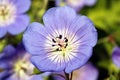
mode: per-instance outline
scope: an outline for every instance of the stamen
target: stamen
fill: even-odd
[[[57,44],[61,47],[63,46],[61,44]]]
[[[51,40],[55,43],[57,42],[53,39]]]
[[[58,35],[60,36],[55,38],[57,38],[62,39],[62,35]]]
[[[68,45],[67,41],[68,43],[68,39],[65,37],[62,39],[63,36],[61,35],[59,35],[59,37],[54,38],[56,39],[52,39],[53,42],[57,44],[52,44],[52,46],[56,46],[57,47],[56,51],[60,51],[65,50],[65,49]]]
[[[65,49],[68,45],[67,43],[65,46]]]
[[[62,39],[62,35],[59,35],[59,39]]]
[[[56,45],[51,45],[54,46]]]
[[[65,42],[68,42],[68,40],[65,36],[64,40],[65,38]]]
[[[56,51],[60,51],[59,47],[58,49],[57,47]]]

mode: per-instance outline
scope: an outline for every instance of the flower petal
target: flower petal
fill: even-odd
[[[70,25],[71,21],[76,17],[76,13],[75,12],[72,8],[65,6],[66,7],[62,7],[52,8],[47,11],[43,17],[43,20],[46,27],[50,29],[49,30],[53,31],[57,31],[56,34],[62,33],[63,30]]]
[[[16,10],[17,14],[19,14],[24,13],[29,10],[31,4],[31,0],[23,0],[25,1],[21,0],[12,0],[13,3],[17,8],[17,12]],[[11,1],[11,0],[10,0],[10,1]]]
[[[71,71],[79,68],[85,64],[91,56],[92,54],[92,47],[90,46],[79,46],[79,48],[68,54],[74,57],[70,60],[69,58],[68,62],[66,61],[67,66],[66,69],[67,74],[68,73],[73,72]],[[76,55],[75,56],[75,54],[76,54]]]
[[[73,55],[76,54],[76,53],[72,53],[68,55],[70,55],[74,57],[75,58],[69,59],[69,56],[68,59],[66,62],[66,66],[65,71],[66,73],[70,73],[74,70],[79,68],[85,64],[88,60],[89,58],[83,54],[81,53],[79,53],[77,52],[77,55]]]
[[[84,4],[88,6],[92,6],[98,1],[96,0],[83,0],[85,1]]]
[[[115,47],[113,50],[112,54],[112,58],[113,62],[116,66],[120,68],[120,48],[119,47]]]
[[[6,28],[2,28],[0,25],[0,38],[4,37],[7,32]]]
[[[85,0],[65,0],[66,4],[71,7],[77,12],[84,7],[85,4],[84,3]]]
[[[38,75],[34,75],[30,77],[32,78],[29,80],[45,80],[43,79],[51,74],[51,72],[45,72],[43,73]]]
[[[24,31],[28,25],[29,23],[29,19],[28,15],[18,15],[14,23],[9,26],[8,28],[8,32],[13,35],[19,34],[20,33]]]
[[[90,19],[89,19],[85,16],[78,16],[73,22],[71,25],[70,31],[72,31],[72,32],[67,35],[73,35],[72,34],[74,30],[74,33],[76,33],[72,36],[71,37],[71,39],[73,39],[76,34],[78,38],[76,41],[76,39],[72,40],[71,45],[72,44],[75,44],[73,45],[78,44],[84,45],[82,44],[86,45],[93,46],[91,47],[95,46],[95,45],[97,42],[97,32],[93,24]]]
[[[0,60],[0,69],[9,69],[13,66],[8,62],[11,60],[7,59],[5,60]]]
[[[7,80],[5,79],[11,75],[11,73],[10,72],[6,70],[7,71],[0,72],[0,80]]]
[[[86,64],[80,68],[74,71],[73,74],[73,78],[71,79],[76,80],[97,80],[98,76],[98,70],[90,63],[88,63]],[[92,73],[92,74],[91,75],[91,73]]]
[[[25,44],[26,49],[30,54],[35,55],[43,54],[45,49],[44,46],[45,48],[44,44],[45,46],[45,42],[47,38],[47,36],[46,38],[47,34],[44,26],[36,22],[35,22],[31,24],[28,28],[26,32],[24,33],[23,38],[24,46]]]
[[[57,58],[55,55],[54,60],[53,62],[52,60],[51,60],[45,55],[40,55],[38,56],[32,56],[31,58],[31,62],[41,71],[63,71],[65,67],[65,63],[64,62],[60,62],[59,58],[58,60]],[[56,59],[58,62],[59,63],[55,62],[54,62]]]
[[[54,80],[64,80],[66,79],[58,75],[54,75],[56,76],[53,76]]]
[[[7,45],[4,49],[2,53],[0,55],[0,59],[9,58],[15,54],[16,50],[12,45]]]
[[[42,75],[34,75],[30,77],[33,77],[29,80],[45,80],[40,76]]]

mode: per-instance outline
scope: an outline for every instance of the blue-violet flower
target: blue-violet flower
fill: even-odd
[[[40,76],[40,75],[34,75],[32,76],[33,71],[34,67],[34,66],[29,60],[30,55],[28,54],[27,53],[24,49],[22,45],[18,46],[18,48],[16,49],[11,45],[9,45],[5,47],[3,51],[0,55],[0,80],[43,80],[42,79]],[[39,79],[37,77],[39,76]]]
[[[0,0],[0,38],[2,38],[7,32],[13,35],[16,35],[24,31],[28,25],[29,23],[29,19],[28,15],[25,14],[25,12],[29,9],[31,2],[30,0],[23,0],[25,1],[21,0]]]
[[[98,0],[56,0],[56,6],[62,6],[67,5],[71,7],[77,11],[81,10],[84,6],[93,6],[96,2]]]
[[[112,60],[115,65],[119,68],[120,68],[120,48],[119,47],[115,47],[113,50],[112,55]]]
[[[69,73],[76,69],[80,68],[80,67],[86,63],[91,56],[92,54],[92,50],[95,45],[97,41],[97,32],[93,24],[90,19],[89,19],[85,16],[77,15],[75,11],[71,8],[66,6],[64,7],[58,7],[52,8],[47,11],[43,17],[43,21],[45,25],[45,26],[36,22],[32,23],[28,28],[26,32],[24,33],[23,37],[23,41],[27,51],[32,55],[31,60],[34,65],[41,71],[63,71],[63,70],[67,73]]]
[[[98,72],[97,68],[92,65],[93,64],[89,63],[86,64],[80,68],[72,72],[74,73],[70,74],[70,79],[71,77],[72,74],[72,79],[70,80],[97,80],[99,72],[98,74]],[[54,80],[65,80],[64,76],[65,78],[65,76],[63,72],[62,72],[57,75],[55,75],[53,76]],[[60,77],[60,75],[61,75],[61,76]]]

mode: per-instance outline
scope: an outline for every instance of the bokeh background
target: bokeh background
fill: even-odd
[[[99,71],[99,75],[98,80],[117,80],[116,75],[116,73],[119,69],[113,64],[112,59],[112,52],[114,47],[116,46],[120,46],[120,0],[97,0],[97,3],[96,1],[95,5],[89,7],[87,6],[83,7],[78,13],[86,16],[90,18],[93,22],[98,32],[98,42],[96,46],[94,47],[93,54],[89,61],[90,63],[91,61],[98,70]],[[30,9],[27,13],[29,14],[31,21],[32,22],[39,22],[43,23],[42,18],[47,9],[57,6],[55,4],[55,0],[32,0],[32,4]],[[5,46],[9,44],[13,44],[16,47],[22,40],[22,35],[23,33],[20,34],[16,36],[14,36],[7,34],[4,38],[0,39],[0,52],[2,51]],[[120,75],[120,70],[118,75],[117,73],[118,78]],[[53,80],[51,79],[49,78],[49,80]],[[120,80],[120,78],[118,79]]]

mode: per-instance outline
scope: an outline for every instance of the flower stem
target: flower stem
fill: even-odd
[[[66,73],[65,72],[66,80],[69,80],[69,75],[70,74]]]
[[[72,80],[73,75],[73,71],[71,74],[70,80]]]

